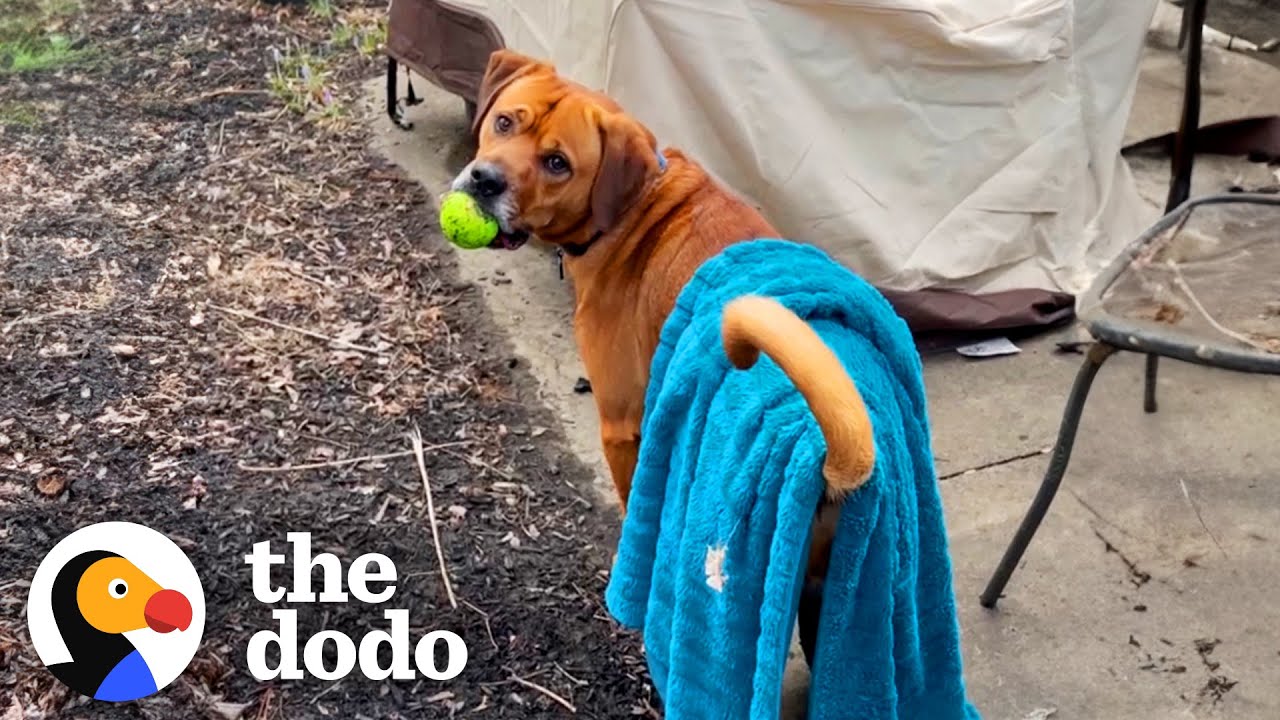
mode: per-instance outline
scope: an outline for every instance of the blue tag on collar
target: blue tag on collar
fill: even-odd
[[[666,171],[667,166],[667,161],[661,150],[658,150],[657,157],[658,165],[660,172]]]

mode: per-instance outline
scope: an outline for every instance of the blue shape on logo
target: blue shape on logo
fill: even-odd
[[[105,678],[94,695],[94,699],[116,702],[129,701],[150,695],[156,692],[158,688],[149,668],[139,652],[135,650],[117,664]]]

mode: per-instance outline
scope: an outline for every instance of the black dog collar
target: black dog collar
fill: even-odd
[[[597,240],[603,235],[603,231],[598,231],[593,234],[589,240],[583,243],[575,244],[565,244],[560,246],[560,251],[558,255],[561,259],[560,275],[563,279],[563,254],[567,254],[573,257],[580,257],[586,253]],[[667,161],[660,149],[657,154],[657,159],[660,173],[665,172],[667,165]]]

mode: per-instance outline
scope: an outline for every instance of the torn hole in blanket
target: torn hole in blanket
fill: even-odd
[[[715,547],[709,546],[704,563],[707,585],[718,592],[722,592],[725,584],[728,579],[724,572],[724,566],[727,548],[723,546]]]

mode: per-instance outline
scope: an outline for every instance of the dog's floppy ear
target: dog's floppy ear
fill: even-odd
[[[554,70],[554,67],[536,59],[508,49],[501,48],[491,52],[487,65],[476,99],[477,108],[471,129],[473,136],[478,134],[485,118],[499,94],[513,81],[536,70],[543,69]]]
[[[621,114],[602,112],[598,120],[602,149],[601,158],[591,193],[591,205],[594,227],[601,232],[608,231],[637,198],[649,177],[656,173],[658,168],[656,139],[652,133],[637,122]]]

